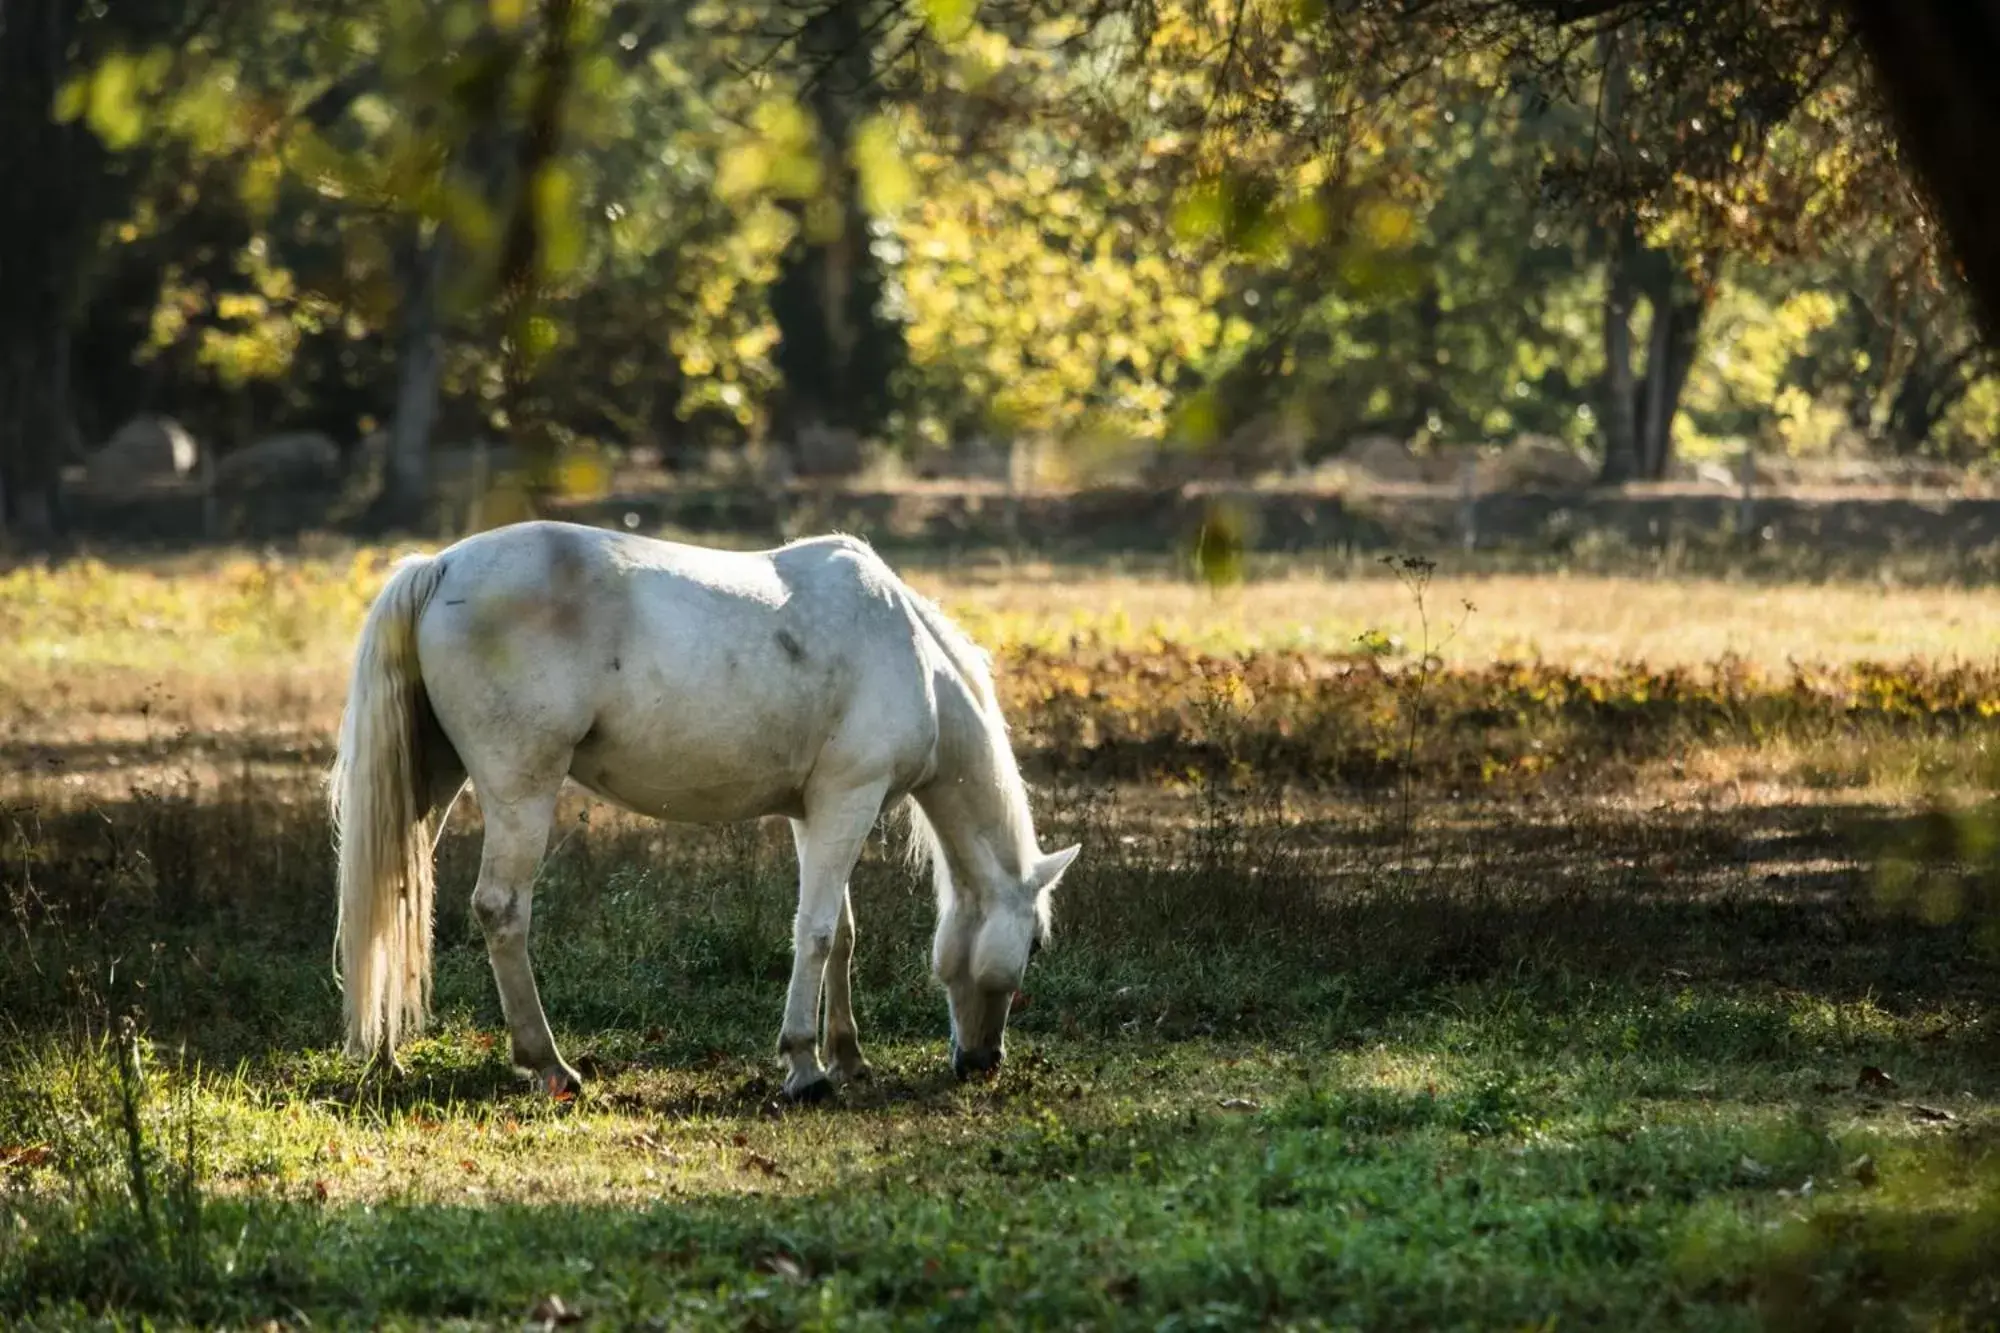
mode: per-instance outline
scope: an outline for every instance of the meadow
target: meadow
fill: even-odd
[[[462,801],[440,846],[438,1021],[395,1078],[368,1077],[337,1055],[331,850],[321,791],[352,633],[393,551],[331,546],[18,568],[0,575],[0,1043],[0,1321],[10,1326],[447,1327],[1988,1327],[2000,1314],[2000,980],[1990,717],[2000,706],[2000,594],[1983,587],[1537,571],[1343,559],[1254,562],[1244,585],[1211,590],[1162,565],[916,560],[908,572],[991,648],[1047,845],[1086,845],[1058,898],[1056,939],[1033,966],[997,1080],[960,1084],[946,1070],[944,1000],[926,973],[931,905],[885,826],[857,869],[856,1011],[876,1077],[821,1108],[781,1104],[772,1049],[790,954],[791,845],[783,826],[684,830],[571,800],[538,888],[533,949],[549,1016],[590,1086],[554,1103],[506,1067],[497,1000],[467,903],[479,841],[476,802]]]

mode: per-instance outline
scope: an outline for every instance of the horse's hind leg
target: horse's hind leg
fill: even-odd
[[[551,783],[548,791],[513,800],[479,791],[485,831],[480,870],[471,905],[483,931],[504,1014],[510,1030],[512,1060],[518,1066],[535,1072],[548,1092],[555,1094],[580,1090],[583,1080],[559,1055],[539,997],[527,950],[535,875],[546,850],[554,815],[558,785]]]
[[[794,967],[779,1042],[779,1054],[789,1063],[783,1091],[793,1101],[810,1101],[824,1096],[832,1089],[818,1058],[817,1043],[823,984],[838,938],[847,901],[846,885],[865,839],[879,815],[887,786],[870,787],[807,797],[807,819],[794,825],[800,865],[799,907],[795,922]]]
[[[851,902],[851,888],[843,891],[841,915],[825,973],[825,1049],[835,1078],[842,1082],[860,1081],[869,1077],[871,1072],[858,1043],[858,1034],[852,1008],[851,987],[851,963],[855,942],[854,917]]]

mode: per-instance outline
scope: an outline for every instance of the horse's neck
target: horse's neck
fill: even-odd
[[[976,734],[954,737],[940,748],[939,769],[919,798],[956,882],[982,897],[999,885],[1022,883],[1035,850],[1033,833],[1018,769],[1004,738],[983,727]]]

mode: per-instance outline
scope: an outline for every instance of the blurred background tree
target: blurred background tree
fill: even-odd
[[[662,5],[630,0],[298,0],[258,10],[11,0],[0,13],[0,149],[10,187],[0,211],[0,510],[18,538],[44,540],[62,525],[61,475],[139,414],[172,416],[217,459],[281,432],[313,432],[377,482],[377,518],[411,523],[431,504],[442,448],[490,439],[536,489],[597,485],[620,457],[683,467],[768,455],[793,472],[847,472],[891,456],[928,471],[977,470],[979,444],[1033,443],[1047,481],[1290,470],[1386,434],[1431,457],[1533,434],[1577,452],[1607,482],[1668,477],[1742,448],[1977,461],[1990,453],[2000,388],[1962,273],[1980,272],[1933,219],[1976,215],[1919,186],[1897,134],[1895,20],[1803,0],[1690,15],[1660,0],[1107,1],[1081,14],[1033,0],[800,0]]]

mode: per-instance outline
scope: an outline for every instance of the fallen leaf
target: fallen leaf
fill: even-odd
[[[786,1174],[774,1159],[756,1152],[749,1152],[744,1155],[744,1164],[746,1168],[753,1168],[769,1176],[782,1178]]]
[[[323,1179],[316,1179],[313,1185],[315,1199],[319,1202],[325,1202],[329,1194],[327,1182]]]
[[[739,1132],[733,1135],[732,1141],[735,1147],[747,1147],[749,1140],[747,1134]]]
[[[477,1163],[470,1159],[461,1159],[459,1164],[464,1171],[468,1173],[475,1173],[478,1169]]]
[[[1235,1112],[1256,1112],[1262,1109],[1261,1104],[1253,1100],[1239,1097],[1219,1098],[1217,1105],[1223,1110]]]
[[[1027,1011],[1031,1005],[1031,997],[1027,992],[1017,990],[1013,993],[1010,1003],[1010,1014],[1017,1014]]]
[[[1879,1172],[1871,1155],[1864,1154],[1848,1165],[1848,1172],[1862,1187],[1872,1187],[1879,1181]]]
[[[1883,1070],[1873,1065],[1863,1067],[1858,1074],[1855,1086],[1857,1090],[1888,1090],[1897,1087],[1896,1080]]]
[[[529,1316],[530,1321],[546,1329],[580,1322],[584,1317],[581,1311],[566,1304],[560,1296],[552,1294],[539,1301],[531,1310]]]
[[[1745,1179],[1752,1182],[1761,1181],[1768,1178],[1771,1169],[1745,1154],[1741,1156],[1737,1165],[1738,1173]]]
[[[0,1168],[12,1168],[27,1169],[48,1164],[53,1158],[53,1151],[45,1145],[36,1144],[16,1147],[0,1147]]]
[[[1953,1122],[1958,1118],[1952,1113],[1943,1109],[1915,1103],[1909,1103],[1904,1105],[1913,1119],[1935,1123],[1946,1123]]]

